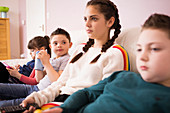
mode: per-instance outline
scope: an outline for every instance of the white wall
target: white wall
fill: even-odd
[[[112,0],[117,6],[119,10],[120,19],[122,27],[125,28],[140,26],[144,23],[144,22],[151,14],[156,13],[161,13],[166,14],[170,16],[170,0]]]
[[[47,17],[46,21],[47,29],[47,34],[49,34],[57,28],[60,27],[65,28],[65,29],[70,31],[71,30],[77,30],[84,29],[84,18],[83,20],[84,11],[86,3],[87,0],[46,0],[47,2],[46,9]]]
[[[78,30],[84,30],[84,22],[83,18],[84,12],[85,7],[88,0],[46,0],[46,33],[49,34],[53,31],[58,27],[60,27],[64,28],[69,31],[74,31],[74,33]],[[119,10],[120,20],[122,27],[125,28],[140,26],[147,19],[150,14],[155,13],[162,13],[166,14],[170,16],[170,10],[169,3],[170,5],[170,0],[110,0],[112,1],[116,4]],[[15,58],[20,56],[19,32],[19,10],[18,2],[20,3],[21,0],[0,0],[0,6],[4,5],[10,8],[8,13],[8,17],[10,17],[11,37],[11,52],[12,58]],[[27,48],[25,42],[27,42],[25,35],[25,32],[23,32],[21,40],[23,45],[21,46],[22,52],[26,53]],[[24,30],[23,27],[20,31],[25,31],[26,27],[25,25],[21,25],[24,26]],[[24,14],[25,12],[24,7],[22,7],[21,12],[23,8]]]
[[[11,50],[11,58],[19,58],[20,52],[20,47],[19,32],[19,8],[18,4],[19,6],[19,1],[17,0],[0,0],[0,6],[4,6],[9,7],[9,10],[7,14],[7,17],[10,18],[10,34]]]
[[[46,23],[47,21],[47,34],[49,34],[58,27],[62,27],[67,29],[65,30],[77,30],[84,29],[84,22],[83,18],[84,12],[85,7],[88,0],[47,0],[47,18]],[[170,15],[170,9],[169,4],[170,6],[170,0],[110,0],[112,1],[117,5],[119,12],[120,18],[120,22],[122,26],[122,28],[126,28],[139,26],[153,13],[162,13]]]

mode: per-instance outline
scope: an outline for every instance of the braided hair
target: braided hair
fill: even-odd
[[[91,5],[95,6],[99,6],[98,8],[100,13],[101,12],[104,16],[107,21],[112,17],[116,18],[114,23],[109,30],[114,29],[114,36],[112,36],[112,38],[107,41],[103,46],[102,44],[101,52],[98,56],[95,56],[97,57],[93,59],[90,63],[95,63],[100,58],[101,54],[102,53],[104,52],[113,45],[115,40],[118,36],[121,31],[120,30],[121,27],[119,17],[118,10],[115,4],[109,0],[92,0],[88,2],[86,7],[90,6]],[[90,47],[94,44],[94,39],[89,39],[87,43],[83,48],[83,51],[86,52],[87,52]],[[83,52],[81,52],[75,56],[70,62],[71,63],[73,63],[79,59],[83,54]]]

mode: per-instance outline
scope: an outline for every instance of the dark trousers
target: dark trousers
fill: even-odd
[[[1,62],[0,63],[0,83],[17,83],[22,84],[24,83],[20,81],[16,78],[11,76],[10,75],[7,69],[6,70],[6,66]]]
[[[10,76],[8,71],[7,70],[5,65],[4,67],[4,64],[0,62],[0,83],[9,83],[8,78],[9,80],[9,76]]]
[[[71,95],[64,94],[63,95],[59,95],[59,96],[55,98],[54,102],[63,102]]]

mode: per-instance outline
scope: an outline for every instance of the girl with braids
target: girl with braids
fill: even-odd
[[[170,97],[170,38],[170,16],[165,15],[161,14],[153,14],[147,19],[142,27],[142,30],[137,43],[137,55],[136,59],[137,67],[139,74],[133,72],[127,71],[118,71],[114,73],[109,77],[101,81],[97,84],[91,87],[80,90],[74,93],[59,107],[44,111],[43,113],[103,113],[170,113],[170,103],[169,105]]]
[[[76,91],[81,89],[86,88],[98,83],[101,80],[111,75],[114,71],[123,70],[129,70],[129,63],[126,51],[119,45],[114,42],[120,32],[120,28],[118,11],[115,5],[109,0],[92,0],[87,3],[87,5],[84,18],[86,27],[87,35],[88,33],[89,40],[86,45],[81,45],[77,48],[73,54],[73,56],[68,64],[62,74],[57,81],[53,82],[50,86],[42,91],[35,92],[30,95],[22,102],[24,107],[27,103],[36,103],[40,106],[47,103],[52,101],[63,102],[70,95]],[[115,29],[114,35],[110,40],[110,30]]]
[[[0,99],[2,99],[2,101],[0,101],[0,106],[3,107],[8,106],[19,105],[25,98],[27,96],[33,92],[33,91],[37,91],[45,89],[47,87],[53,82],[57,80],[63,71],[68,61],[70,56],[68,53],[68,51],[72,44],[71,41],[69,33],[63,29],[59,28],[52,32],[52,33],[50,37],[51,39],[51,43],[48,43],[48,45],[56,56],[54,58],[50,58],[50,55],[46,52],[45,48],[40,50],[38,54],[37,53],[36,58],[35,60],[39,59],[40,61],[40,63],[35,63],[35,67],[34,68],[35,72],[34,75],[37,76],[36,79],[39,78],[39,79],[42,78],[37,85],[33,84],[29,85],[23,84],[6,84],[4,83],[0,84]],[[27,82],[30,80],[25,78],[22,79],[26,82]],[[39,66],[38,66],[41,62],[44,67],[43,68]],[[45,37],[41,37],[42,39]],[[46,73],[43,72],[45,71]],[[33,79],[36,77],[32,78]]]

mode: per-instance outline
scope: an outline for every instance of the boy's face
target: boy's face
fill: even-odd
[[[142,31],[142,32],[137,43],[137,57],[136,61],[137,65],[137,68],[143,79],[148,82],[158,83],[166,86],[170,86],[170,40],[167,33],[157,29],[146,29]]]
[[[60,57],[68,53],[69,48],[71,47],[72,43],[70,43],[66,36],[61,34],[57,35],[54,35],[52,38],[50,46],[53,52],[55,53],[56,57]]]

